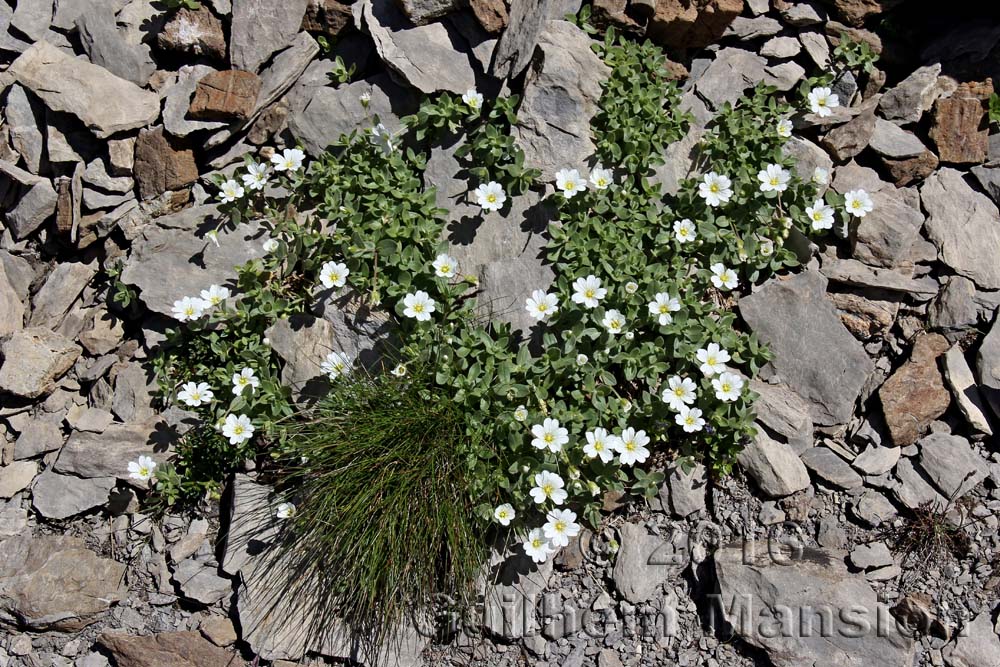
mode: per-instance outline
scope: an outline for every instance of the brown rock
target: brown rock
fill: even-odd
[[[238,638],[234,625],[230,618],[218,616],[210,616],[201,622],[199,630],[204,636],[217,646],[227,646],[233,644]]]
[[[820,142],[837,161],[845,161],[861,152],[869,143],[874,132],[876,120],[873,105],[852,120],[828,132]]]
[[[276,135],[286,126],[289,109],[287,104],[284,100],[280,100],[263,111],[248,131],[247,138],[253,145],[262,145],[269,142],[270,138]]]
[[[225,60],[227,45],[221,21],[205,6],[197,10],[183,8],[176,12],[159,33],[157,39],[159,47],[165,50],[195,55],[203,55],[220,60]]]
[[[926,150],[922,154],[912,158],[896,159],[882,157],[882,161],[886,168],[893,178],[897,186],[902,187],[924,179],[936,169],[939,163],[937,156],[931,150]]]
[[[743,12],[744,0],[658,0],[655,11],[648,24],[647,37],[664,46],[675,48],[703,47],[719,39],[735,18]]]
[[[823,0],[826,4],[831,5],[840,16],[848,23],[853,26],[860,27],[869,18],[883,13],[902,3],[904,0]]]
[[[240,656],[216,646],[196,632],[168,632],[146,636],[136,636],[120,634],[102,633],[96,641],[111,652],[118,667],[243,667],[247,664]]]
[[[626,0],[594,0],[592,7],[592,22],[597,28],[605,29],[610,26],[626,31],[633,31],[641,29],[641,25],[626,14]]]
[[[165,135],[162,125],[154,129],[141,131],[136,142],[134,172],[142,199],[150,199],[168,191],[180,189],[196,181],[198,177],[198,171],[193,151],[185,147],[178,139]]]
[[[320,33],[330,38],[337,37],[353,20],[351,7],[337,0],[310,0],[303,19],[301,29],[309,32]]]
[[[883,50],[883,45],[880,37],[874,32],[861,28],[849,26],[839,22],[830,20],[824,26],[825,32],[832,46],[839,45],[841,38],[845,36],[852,41],[867,43],[872,50],[876,55],[880,55]]]
[[[893,443],[898,446],[907,446],[916,442],[933,420],[943,414],[950,404],[950,396],[937,362],[938,358],[948,350],[951,344],[940,334],[923,334],[916,339],[910,357],[880,388],[879,396]]]
[[[472,11],[477,20],[486,31],[493,34],[498,34],[507,26],[509,18],[508,8],[505,0],[470,0],[469,4]]]
[[[992,82],[988,80],[983,83],[961,84],[951,97],[939,99],[934,103],[933,122],[929,135],[937,148],[941,162],[956,164],[977,164],[985,161],[988,150],[988,127],[983,99],[992,93]]]
[[[246,119],[253,113],[256,101],[261,88],[261,80],[255,73],[237,70],[228,70],[210,73],[198,81],[194,96],[189,109],[189,116],[196,119],[213,120]]]
[[[846,293],[828,293],[826,297],[831,300],[837,309],[842,322],[855,337],[863,341],[875,337],[883,337],[893,325],[899,306],[898,302],[869,299],[858,294]]]

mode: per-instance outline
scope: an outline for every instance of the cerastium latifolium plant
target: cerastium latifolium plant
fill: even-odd
[[[751,378],[769,357],[754,335],[743,330],[731,309],[741,291],[797,261],[785,244],[792,234],[822,233],[872,209],[866,192],[825,193],[827,174],[820,169],[801,178],[783,149],[797,111],[764,86],[721,110],[701,135],[691,173],[666,193],[656,172],[668,147],[685,135],[691,125],[660,49],[609,34],[594,49],[611,68],[592,128],[596,151],[586,164],[568,164],[554,175],[530,169],[510,130],[516,122],[517,98],[486,100],[476,91],[430,98],[393,133],[372,116],[370,127],[343,137],[307,167],[299,149],[285,149],[263,165],[248,159],[239,175],[218,183],[226,225],[259,224],[265,254],[240,268],[234,291],[218,285],[178,299],[174,314],[182,325],[170,333],[156,364],[165,398],[197,412],[203,423],[182,440],[173,463],[154,471],[144,464],[137,470],[169,503],[215,492],[223,473],[256,459],[287,499],[275,513],[291,521],[289,533],[308,558],[347,557],[330,567],[332,599],[352,626],[368,632],[391,627],[433,592],[465,592],[486,548],[503,535],[541,563],[581,530],[578,516],[599,525],[601,496],[607,490],[654,496],[670,458],[687,467],[702,461],[718,475],[727,472],[743,444],[754,435]],[[486,212],[508,212],[511,198],[555,181],[546,203],[555,211],[545,252],[555,282],[538,285],[523,306],[535,322],[532,346],[506,324],[485,318],[476,279],[448,255],[444,215],[422,178],[431,149],[464,136],[455,154],[469,180],[469,200]],[[376,343],[381,361],[332,350],[314,360],[331,385],[319,404],[303,407],[281,380],[283,364],[269,344],[267,332],[281,320],[319,313],[333,301],[389,319],[392,339]],[[821,76],[798,103],[822,118],[840,102]]]

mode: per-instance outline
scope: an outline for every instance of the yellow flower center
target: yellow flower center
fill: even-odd
[[[661,304],[659,308],[660,315],[661,314],[665,314],[669,312],[669,309],[667,305],[663,304]]]
[[[586,289],[584,293],[587,298],[593,298],[595,294],[595,290],[589,288],[587,289]]]
[[[634,441],[630,440],[624,443],[625,449],[629,451],[633,451],[636,449],[636,445]]]
[[[539,303],[537,306],[537,310],[543,312],[547,310],[547,305],[544,303]]]
[[[682,397],[685,393],[683,388],[679,387],[674,390],[675,395],[679,397]]]
[[[614,319],[610,321],[609,326],[612,329],[616,329],[620,328],[621,324],[619,320],[615,319]]]
[[[547,433],[543,436],[543,440],[547,443],[551,443],[554,441],[554,437],[552,433]]]
[[[770,181],[770,185],[773,186],[777,186],[779,183],[779,179],[776,177],[771,177]]]
[[[599,452],[604,450],[604,444],[603,442],[598,440],[594,442],[593,446],[594,450]]]
[[[541,547],[543,543],[541,539],[537,538],[534,538],[531,543],[533,548],[537,549]]]
[[[822,216],[821,212],[817,210],[818,211],[814,211],[812,218],[817,221],[821,220]]]
[[[233,431],[234,435],[242,435],[244,431],[244,429],[242,425],[238,425],[234,426]]]
[[[565,522],[560,520],[555,523],[554,527],[557,532],[562,533],[566,528],[566,524]]]
[[[486,197],[487,202],[490,203],[495,203],[497,198],[495,194],[489,193]]]
[[[414,312],[421,313],[423,312],[424,308],[423,304],[418,304],[417,303],[413,307]]]
[[[566,191],[571,191],[575,189],[575,182],[570,180],[571,181],[566,181],[565,186]]]
[[[142,476],[148,476],[150,473],[150,469],[144,466],[139,468],[139,474]]]
[[[715,193],[719,192],[719,188],[718,184],[714,183],[713,183],[709,186],[709,190],[713,193]]]
[[[543,494],[544,492],[545,496],[550,496],[554,490],[554,489],[553,485],[549,484],[545,484],[547,485],[542,486]]]
[[[728,383],[722,383],[721,387],[723,392],[730,392],[731,390],[731,385]]]
[[[685,423],[688,425],[693,425],[695,422],[695,418],[689,415],[689,416],[685,417]]]

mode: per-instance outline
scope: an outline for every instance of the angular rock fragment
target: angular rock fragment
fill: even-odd
[[[770,497],[781,497],[793,494],[808,487],[810,483],[809,476],[805,466],[794,449],[787,444],[777,442],[760,431],[752,442],[747,444],[739,454],[737,459],[761,490]]]
[[[115,15],[111,7],[97,4],[82,13],[76,20],[76,26],[82,44],[91,62],[106,69],[115,75],[144,88],[157,66],[150,54],[149,47],[144,44],[131,44],[116,25]]]
[[[880,388],[879,395],[888,428],[894,444],[898,446],[906,446],[915,443],[932,421],[944,413],[950,404],[950,397],[938,365],[938,358],[946,352],[949,347],[947,340],[938,334],[927,334],[916,339],[909,358]]]
[[[70,340],[50,330],[36,327],[16,332],[1,345],[0,350],[4,360],[0,368],[0,390],[25,398],[35,398],[50,393],[55,387],[56,381],[73,366],[82,349]]]
[[[256,101],[261,88],[261,80],[255,73],[236,70],[229,70],[209,74],[198,81],[189,111],[190,117],[211,120],[247,119],[255,109]]]
[[[233,4],[230,46],[230,59],[234,68],[256,73],[265,62],[276,52],[288,46],[300,30],[309,0],[241,0]]]
[[[170,190],[177,190],[193,183],[198,179],[198,168],[194,158],[194,152],[180,142],[167,136],[162,126],[157,128],[140,132],[136,142],[134,171],[142,199],[150,199]]]
[[[116,481],[114,477],[92,478],[84,479],[69,475],[64,475],[47,470],[36,478],[32,487],[32,505],[41,516],[51,519],[65,519],[107,504],[111,489],[115,487]]]
[[[648,19],[647,36],[656,43],[672,48],[704,47],[718,40],[738,15],[742,12],[744,4],[743,0],[659,0],[656,4],[655,13]]]
[[[205,6],[196,10],[180,8],[157,35],[157,42],[161,49],[195,55],[204,55],[220,61],[226,58],[227,45],[221,21]]]

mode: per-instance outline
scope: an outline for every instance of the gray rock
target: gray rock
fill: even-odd
[[[260,226],[252,223],[241,225],[234,230],[224,229],[218,233],[218,246],[204,235],[206,231],[215,227],[216,206],[199,206],[158,218],[141,233],[134,243],[121,275],[122,282],[140,288],[140,299],[153,312],[170,316],[174,301],[187,296],[196,296],[210,284],[225,285],[236,278],[236,267],[261,255]],[[163,280],[163,276],[172,276],[170,281]]]
[[[504,31],[495,50],[493,63],[490,73],[497,78],[516,78],[530,63],[543,30],[555,23],[548,19],[555,3],[550,0],[526,0],[512,4],[507,27]]]
[[[29,486],[38,472],[38,464],[32,461],[15,461],[5,466],[0,466],[0,498],[7,500]]]
[[[818,446],[803,452],[801,458],[805,465],[822,479],[836,487],[848,490],[861,487],[864,481],[862,477],[843,459],[827,447]]]
[[[963,179],[960,171],[945,167],[929,177],[921,188],[921,201],[929,216],[925,226],[926,233],[938,249],[940,259],[957,273],[974,281],[979,287],[987,289],[1000,289],[1000,264],[996,260],[994,249],[1000,246],[1000,213],[995,205],[984,195],[973,190]]]
[[[928,148],[913,134],[902,129],[898,125],[882,119],[876,119],[874,129],[870,143],[871,148],[884,157],[896,159],[915,157],[924,153]]]
[[[0,175],[20,186],[20,193],[13,208],[5,212],[5,220],[16,240],[20,240],[34,231],[55,212],[58,198],[51,181],[45,178],[35,176],[8,162],[0,161]],[[1,185],[4,179],[0,179]]]
[[[25,398],[35,398],[50,393],[55,387],[55,383],[75,362],[83,349],[63,336],[46,329],[38,328],[29,328],[15,333],[2,344],[3,363],[0,367],[0,390]]]
[[[1000,416],[1000,323],[1000,319],[994,321],[989,333],[984,339],[977,354],[976,368],[981,390],[991,407],[995,415]]]
[[[612,575],[616,590],[628,602],[636,604],[649,600],[664,583],[679,577],[688,564],[688,555],[685,537],[678,530],[666,536],[652,535],[641,525],[626,523],[618,528],[620,548],[616,556]]]
[[[275,56],[271,65],[261,72],[261,88],[251,118],[259,114],[262,110],[275,102],[284,95],[295,82],[303,73],[309,64],[319,52],[319,44],[306,32],[300,32],[289,48],[282,51]]]
[[[448,22],[439,22],[413,27],[391,0],[364,0],[361,10],[363,18],[380,57],[387,67],[398,74],[412,86],[427,94],[443,91],[461,94],[476,86],[475,73],[467,54],[457,49],[456,45],[464,44],[462,36]]]
[[[24,325],[25,305],[19,296],[16,289],[11,283],[5,267],[0,262],[0,312],[6,313],[4,317],[0,319],[0,337],[22,330]]]
[[[783,146],[782,152],[795,160],[795,170],[800,179],[810,181],[816,167],[823,168],[829,174],[833,173],[833,162],[828,154],[821,147],[806,139],[793,135]]]
[[[596,114],[602,84],[610,73],[609,69],[589,48],[591,40],[582,30],[564,21],[550,21],[539,37],[540,65],[531,69],[526,77],[522,103],[518,115],[518,124],[511,130],[516,142],[525,151],[525,166],[541,169],[544,180],[553,178],[556,171],[569,165],[580,167],[595,153],[590,132],[590,120]]]
[[[944,276],[942,288],[937,297],[930,305],[928,309],[928,322],[932,328],[961,333],[976,325],[979,318],[979,306],[976,302],[976,289],[974,283],[970,280],[961,276]],[[933,255],[936,259],[936,247]]]
[[[737,460],[764,493],[770,497],[781,497],[793,494],[808,487],[810,483],[808,471],[796,452],[790,445],[773,440],[760,430],[754,440],[747,444],[739,454]]]
[[[40,536],[0,542],[0,619],[36,631],[77,631],[92,623],[112,605],[124,599],[128,591],[124,579],[125,565],[99,556],[87,549],[82,538],[65,536]]]
[[[784,385],[776,385],[763,382],[758,379],[752,379],[749,388],[760,396],[755,404],[756,418],[770,429],[786,439],[798,454],[813,446],[813,427],[808,405],[801,397]]]
[[[737,16],[724,32],[724,37],[735,37],[740,40],[749,41],[775,35],[781,31],[782,27],[778,21],[772,18],[763,16],[751,18]],[[762,52],[761,55],[767,55]]]
[[[31,327],[55,328],[95,275],[98,268],[97,262],[92,260],[89,264],[78,262],[64,262],[58,264],[35,295],[33,301],[33,307],[29,322]]]
[[[796,86],[803,78],[805,74],[805,69],[800,65],[793,61],[789,61],[769,66],[765,69],[765,75],[763,81],[764,85],[773,86],[779,91],[787,92]]]
[[[84,11],[76,20],[76,25],[81,42],[91,62],[104,68],[117,76],[132,82],[141,87],[145,86],[156,67],[147,45],[139,43],[129,43],[123,33],[117,27],[112,7],[98,4]]]
[[[484,593],[482,623],[485,630],[495,636],[511,641],[538,633],[538,618],[534,610],[551,578],[553,569],[551,558],[542,564],[535,564],[524,553],[517,553],[491,566],[498,574],[491,580],[484,579],[480,584]]]
[[[115,378],[111,409],[123,422],[142,421],[148,420],[153,416],[152,397],[156,383],[150,371],[137,362],[127,362],[120,365]]]
[[[797,27],[803,27],[820,23],[826,20],[826,14],[825,10],[814,2],[797,2],[795,3],[782,3],[782,6],[778,8],[780,14],[785,23]]]
[[[162,425],[153,421],[139,424],[114,424],[101,433],[94,433],[79,431],[73,433],[65,443],[53,467],[56,472],[70,474],[83,478],[112,478],[133,483],[140,488],[146,488],[146,484],[129,479],[127,464],[141,456],[148,456],[161,465],[172,455],[163,439],[167,437],[161,430]]]
[[[11,537],[19,535],[25,532],[28,524],[27,515],[27,510],[17,507],[12,507],[8,506],[0,510],[0,537]]]
[[[872,266],[889,268],[906,267],[911,248],[917,239],[924,220],[920,211],[909,205],[900,191],[893,188],[887,188],[871,195],[875,209],[859,220],[855,231],[852,236],[853,246],[852,254],[857,259]]]
[[[115,487],[116,481],[114,477],[82,479],[71,475],[64,475],[47,470],[37,477],[32,487],[32,505],[41,516],[51,519],[65,519],[103,505],[107,502],[111,489]]]
[[[838,161],[846,160],[855,156],[867,147],[871,141],[876,127],[876,118],[873,105],[866,105],[859,115],[848,122],[829,131],[822,139],[822,143]]]
[[[692,124],[683,138],[666,146],[663,164],[654,167],[654,174],[650,178],[651,183],[658,183],[661,187],[661,192],[672,195],[677,194],[680,190],[682,181],[692,176],[692,171],[698,152],[699,143],[704,133],[704,129],[696,124]]]
[[[826,39],[822,34],[815,32],[803,32],[798,35],[800,41],[813,62],[821,69],[828,69],[830,62],[830,52],[829,45]]]
[[[13,83],[8,90],[3,114],[6,119],[11,145],[24,160],[28,170],[34,174],[38,174],[41,166],[44,150],[44,137],[39,125],[37,109],[21,86]]]
[[[854,459],[852,463],[853,467],[866,475],[875,476],[885,474],[894,468],[900,457],[900,447],[884,447],[876,445],[872,445]]]
[[[66,423],[73,429],[79,431],[85,431],[95,433],[102,433],[114,422],[114,417],[111,412],[99,408],[74,405],[66,414]]]
[[[752,294],[740,300],[739,306],[742,317],[764,342],[770,346],[775,358],[770,364],[776,374],[794,391],[809,403],[814,424],[830,425],[846,423],[853,411],[854,404],[873,368],[873,364],[858,341],[844,327],[834,307],[824,298],[826,279],[817,272],[807,271],[791,277],[772,279]]]
[[[866,167],[862,167],[853,161],[836,169],[831,186],[837,193],[844,194],[851,190],[863,189],[870,194],[887,188],[891,185],[880,179],[878,173],[874,170]]]
[[[792,37],[774,37],[764,44],[761,48],[759,52],[763,57],[784,58],[789,58],[793,57],[799,53],[801,49],[801,45],[799,41]]]
[[[976,166],[971,169],[972,174],[976,177],[980,185],[986,193],[994,202],[1000,205],[1000,167],[982,166]]]
[[[328,87],[325,80],[319,85],[310,85],[310,73],[323,61],[316,61],[306,72],[289,94],[290,106],[288,125],[291,132],[311,155],[318,155],[341,136],[357,129],[368,130],[372,123],[371,118],[376,115],[391,133],[401,129],[400,117],[416,109],[416,99],[412,94],[392,81],[388,75],[384,74],[337,88]],[[371,96],[368,107],[362,105],[360,98],[365,92]]]
[[[36,42],[42,39],[48,30],[53,16],[53,6],[51,0],[19,0],[15,5],[15,9],[9,25],[22,33],[32,42]]]
[[[16,80],[43,100],[49,109],[74,114],[101,139],[106,138],[112,134],[145,126],[153,122],[159,114],[159,98],[155,93],[144,91],[134,84],[112,74],[103,68],[74,58],[45,42],[38,42],[14,60],[8,71]]]
[[[703,465],[697,464],[689,473],[685,473],[680,467],[674,467],[667,480],[667,485],[669,489],[669,504],[674,514],[683,518],[706,509],[706,491],[707,487],[706,470]]]
[[[874,288],[887,291],[904,293],[916,301],[922,302],[931,300],[938,294],[939,284],[931,277],[912,278],[912,269],[892,269],[873,267],[853,259],[838,259],[824,255],[821,274],[832,281],[858,287]]]
[[[231,23],[230,58],[234,68],[255,72],[276,52],[288,46],[299,32],[308,4],[308,0],[242,0],[234,4]]]
[[[116,176],[131,176],[134,164],[134,153],[136,137],[128,137],[126,138],[109,140],[107,144],[109,156],[109,163],[111,167],[111,173]]]
[[[880,541],[869,544],[859,545],[854,548],[850,554],[849,558],[851,563],[855,568],[863,570],[877,569],[893,565],[895,561],[887,545]]]
[[[403,11],[413,24],[422,25],[456,10],[463,4],[458,0],[400,0],[399,3]]]
[[[994,630],[993,622],[989,611],[980,614],[966,626],[956,639],[954,644],[947,647],[943,652],[949,667],[993,667],[997,662],[997,657],[1000,653],[1000,638]]]
[[[174,136],[183,137],[200,130],[217,130],[228,126],[227,122],[187,119],[187,115],[190,104],[199,80],[205,76],[216,71],[212,67],[205,65],[184,65],[178,72],[177,82],[165,90],[163,117],[163,122],[165,130]]]
[[[879,109],[882,116],[888,120],[903,125],[919,121],[924,112],[928,111],[932,106],[939,93],[938,84],[938,77],[941,71],[941,63],[935,63],[916,70],[882,96],[879,102]]]
[[[964,353],[960,345],[955,343],[944,356],[943,370],[945,379],[963,416],[974,430],[989,435],[993,434],[986,415],[983,401],[975,382],[972,371],[965,358]]]
[[[63,445],[63,434],[58,424],[33,418],[23,429],[15,442],[14,451],[14,459],[19,460],[32,458],[48,452],[57,450]]]
[[[854,667],[858,665],[909,665],[914,658],[915,647],[911,639],[900,634],[893,623],[886,624],[877,620],[889,618],[888,608],[878,601],[877,595],[862,575],[853,575],[846,569],[844,552],[806,547],[799,556],[793,555],[778,559],[771,557],[767,543],[726,546],[715,553],[715,570],[718,581],[722,613],[737,634],[752,645],[765,650],[774,667],[800,667],[804,665],[822,664],[828,667]],[[846,621],[845,613],[853,619],[865,619],[865,626],[841,626],[835,625]],[[778,633],[773,623],[776,618],[789,618]],[[817,614],[828,624],[821,632],[817,625]]]
[[[868,488],[858,499],[853,508],[855,516],[870,527],[876,527],[896,516],[898,513],[895,507],[886,497],[874,490]]]
[[[114,208],[136,198],[132,193],[124,194],[107,194],[96,190],[88,189],[84,189],[82,195],[82,201],[85,208],[91,211],[96,211]]]
[[[743,95],[744,91],[755,86],[764,79],[767,62],[764,58],[743,49],[725,48],[718,52],[715,58],[695,84],[695,89],[711,108],[718,110],[727,102],[734,103]]]
[[[989,466],[977,453],[965,438],[944,433],[931,433],[919,442],[920,451],[918,459],[920,467],[941,494],[948,498],[959,498],[967,493],[985,479],[989,474]]]
[[[104,160],[100,158],[96,158],[89,163],[83,173],[82,178],[85,183],[110,192],[121,194],[131,192],[134,186],[134,179],[129,176],[113,176],[108,173]]]
[[[177,585],[185,598],[207,605],[214,604],[233,592],[231,581],[216,574],[216,568],[192,559],[188,559],[183,561],[175,568],[171,578]]]
[[[892,489],[898,501],[911,510],[929,504],[938,511],[942,511],[947,504],[947,498],[941,495],[914,464],[911,459],[903,457],[893,471],[900,484]]]

